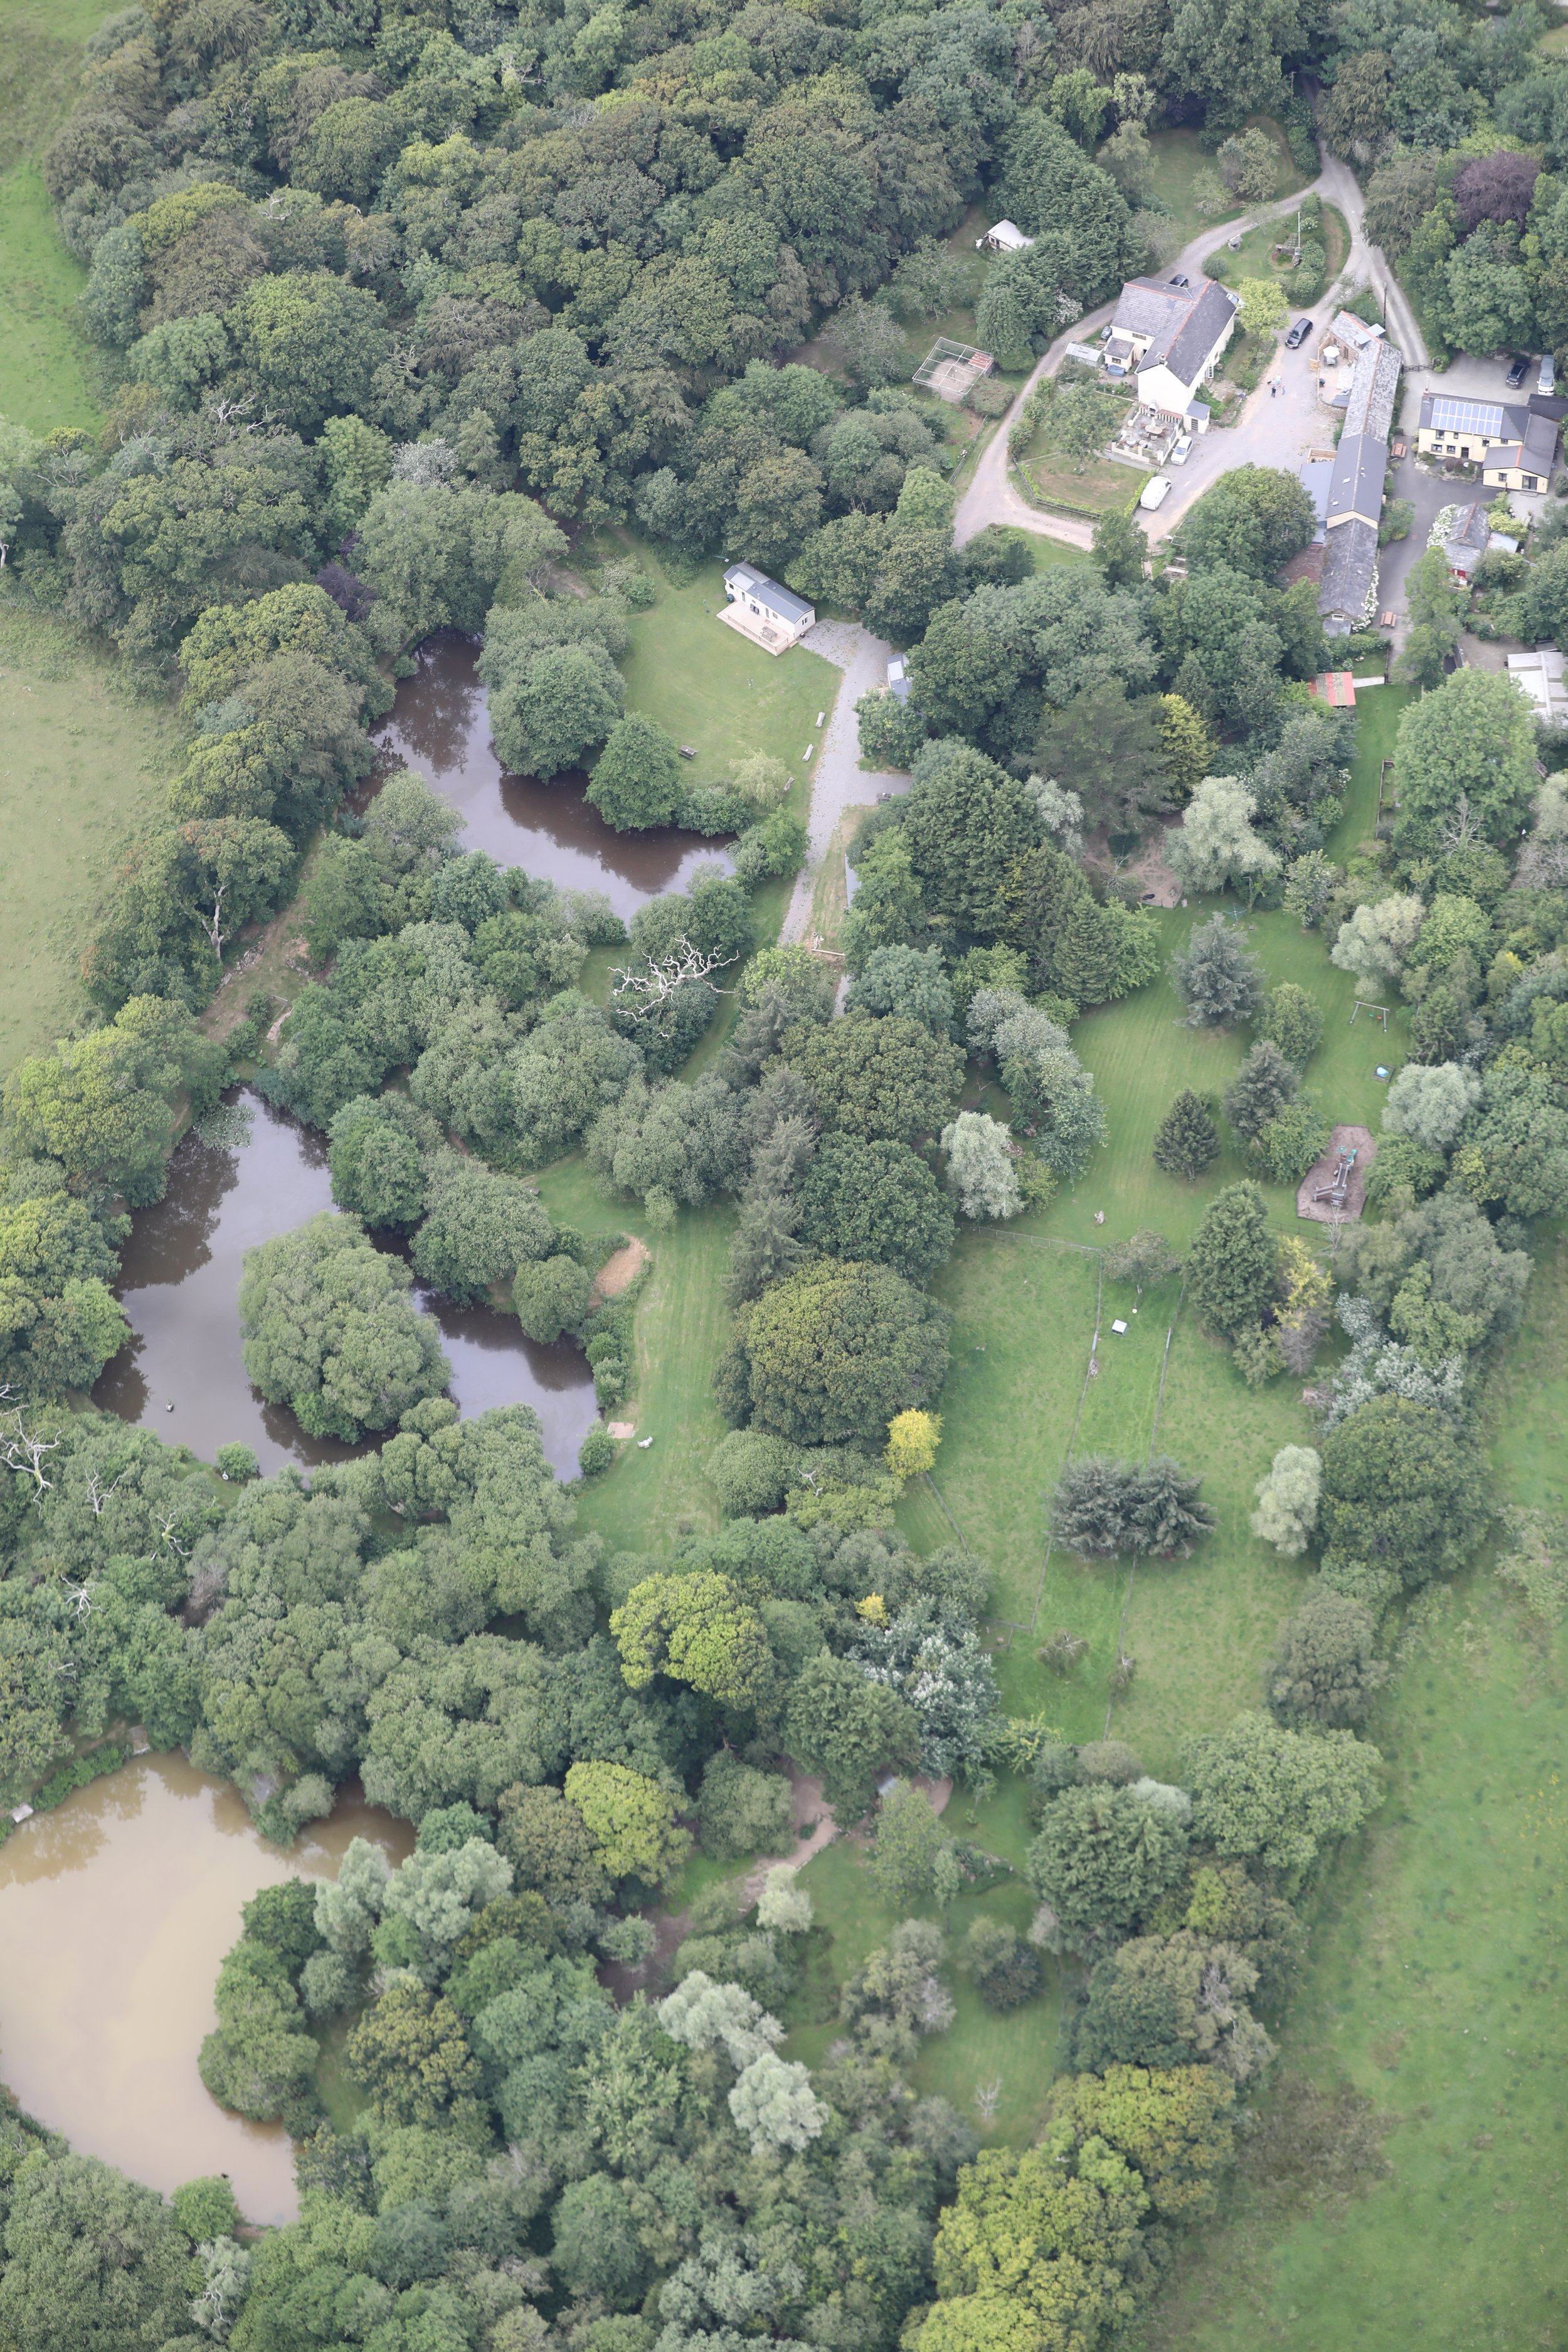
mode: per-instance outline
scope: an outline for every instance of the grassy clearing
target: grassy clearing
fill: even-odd
[[[1232,251],[1226,245],[1220,247],[1224,282],[1236,287],[1245,279],[1281,275],[1284,265],[1277,265],[1272,257],[1275,242],[1294,234],[1294,211],[1271,210],[1267,219],[1245,235],[1237,250]]]
[[[0,1070],[65,1033],[83,1013],[79,966],[111,881],[132,844],[161,808],[163,782],[175,756],[178,735],[170,713],[122,698],[114,675],[59,628],[0,604],[0,826],[7,851],[0,868],[0,940],[5,945],[7,983],[0,1007]]]
[[[83,41],[110,11],[97,0],[68,0],[46,10],[34,0],[0,0],[0,415],[41,433],[61,426],[97,426],[101,420],[93,355],[76,323],[75,304],[87,275],[58,238],[37,164],[56,128],[70,110],[77,94]]]
[[[1046,1229],[1054,1235],[1083,1242],[1119,1241],[1143,1225],[1156,1226],[1180,1248],[1192,1237],[1212,1192],[1250,1171],[1228,1147],[1199,1186],[1163,1175],[1152,1157],[1154,1130],[1175,1094],[1185,1087],[1217,1098],[1238,1069],[1251,1041],[1251,1031],[1211,1032],[1186,1028],[1173,982],[1166,975],[1121,1003],[1088,1013],[1074,1027],[1074,1045],[1094,1077],[1110,1116],[1110,1142],[1076,1187],[1059,1196],[1047,1213]],[[1396,1068],[1407,1053],[1408,1024],[1403,1007],[1392,1007],[1388,1037],[1362,1016],[1351,1024],[1357,983],[1329,964],[1321,937],[1302,932],[1293,918],[1279,910],[1240,919],[1269,982],[1292,980],[1311,992],[1326,1016],[1323,1040],[1306,1074],[1306,1085],[1331,1120],[1378,1125],[1385,1088],[1373,1074],[1379,1062]],[[1167,954],[1180,946],[1219,901],[1158,914]],[[1294,1188],[1265,1184],[1271,1212],[1281,1225],[1295,1228]],[[1096,1211],[1105,1212],[1104,1228],[1093,1224]]]
[[[1383,2146],[1392,2177],[1351,2204],[1285,2207],[1248,2168],[1224,2223],[1195,2244],[1147,2341],[1162,2352],[1237,2352],[1265,2343],[1294,2352],[1404,2352],[1414,2341],[1441,2352],[1561,2341],[1561,2082],[1568,2039],[1561,1992],[1563,1897],[1568,1880],[1568,1751],[1563,1737],[1563,1636],[1531,1629],[1481,1564],[1417,1614],[1397,1683],[1373,1731],[1389,1763],[1387,1799],[1370,1832],[1324,1890],[1307,1975],[1281,2041],[1281,2065],[1321,2084],[1345,2078],[1395,2126]],[[1561,1433],[1568,1398],[1568,1249],[1548,1242],[1538,1264],[1528,1324],[1497,1383],[1493,1457],[1504,1498],[1562,1507]]]
[[[1239,214],[1243,207],[1237,203],[1219,214],[1201,217],[1194,205],[1194,186],[1201,171],[1214,169],[1214,157],[1200,147],[1198,133],[1189,127],[1158,131],[1150,135],[1149,144],[1155,164],[1152,200],[1170,215],[1184,245],[1204,232]]]
[[[1029,540],[1036,572],[1042,571],[1062,562],[1086,562],[1090,560],[1089,551],[1065,541],[1047,537],[1039,533],[1030,533]]]
[[[1376,818],[1379,772],[1382,759],[1394,757],[1399,719],[1416,694],[1413,688],[1387,685],[1363,692],[1356,704],[1357,742],[1343,817],[1327,841],[1328,855],[1343,864],[1356,845],[1373,835]]]
[[[1099,1247],[1152,1225],[1184,1247],[1215,1190],[1250,1172],[1230,1149],[1197,1186],[1162,1175],[1151,1157],[1154,1130],[1174,1094],[1186,1085],[1217,1098],[1241,1065],[1251,1033],[1210,1034],[1184,1027],[1173,983],[1165,977],[1129,1000],[1083,1017],[1073,1036],[1110,1113],[1111,1142],[1077,1187],[1003,1234],[966,1234],[935,1288],[955,1317],[935,1492],[971,1549],[992,1568],[994,1615],[1009,1628],[1001,1672],[1006,1704],[1016,1713],[1042,1709],[1071,1738],[1103,1736],[1119,1642],[1137,1662],[1132,1689],[1114,1701],[1114,1723],[1156,1770],[1174,1771],[1183,1740],[1253,1702],[1280,1622],[1292,1607],[1302,1576],[1251,1536],[1254,1486],[1280,1444],[1311,1442],[1312,1424],[1291,1381],[1247,1391],[1225,1351],[1177,1309],[1173,1283],[1135,1299],[1100,1285]],[[1046,1548],[1045,1499],[1069,1453],[1145,1454],[1156,1437],[1160,1446],[1202,1474],[1219,1524],[1191,1563],[1086,1566]],[[1271,981],[1296,980],[1323,1006],[1327,1028],[1307,1079],[1332,1119],[1378,1125],[1384,1091],[1374,1066],[1404,1058],[1404,1013],[1395,1010],[1388,1039],[1362,1018],[1350,1024],[1355,983],[1328,964],[1323,943],[1280,912],[1254,917],[1248,940]],[[1064,1681],[1038,1665],[1035,1649],[1059,1627],[1088,1643],[1087,1655]],[[922,1547],[952,1538],[930,1496],[914,1492],[901,1508],[906,1534]],[[1298,1224],[1293,1187],[1264,1186],[1275,1224],[1325,1244],[1323,1229]],[[1203,906],[1160,916],[1168,949],[1178,947],[1208,909]],[[1376,773],[1376,744],[1358,761],[1357,803]]]
[[[668,1553],[678,1529],[716,1528],[719,1512],[703,1467],[725,1431],[711,1393],[711,1372],[727,1338],[729,1317],[723,1297],[724,1271],[734,1212],[730,1206],[682,1213],[674,1227],[661,1234],[647,1222],[639,1203],[608,1200],[596,1190],[579,1155],[543,1171],[540,1192],[553,1217],[590,1233],[634,1232],[648,1242],[653,1265],[636,1308],[637,1389],[613,1417],[635,1422],[638,1437],[654,1441],[647,1449],[627,1443],[612,1468],[587,1488],[578,1511],[582,1526],[603,1535],[609,1549]]]
[[[1152,199],[1155,205],[1169,214],[1184,244],[1253,208],[1236,201],[1215,214],[1200,217],[1194,202],[1194,186],[1201,172],[1215,169],[1214,154],[1202,148],[1196,130],[1178,128],[1152,132],[1149,143],[1155,165]],[[1283,130],[1271,117],[1252,117],[1248,122],[1265,129],[1276,147],[1279,168],[1279,196],[1291,195],[1306,184],[1306,178],[1294,164]]]
[[[1045,1990],[1037,2000],[1001,2017],[988,2011],[969,1982],[951,1968],[946,1974],[958,2011],[950,2032],[923,2042],[912,2083],[920,2095],[943,2096],[978,2126],[974,2097],[981,2086],[1001,2080],[995,2123],[981,2132],[986,2145],[1028,2146],[1038,2133],[1056,2066],[1063,1980],[1055,1964],[1047,1961]],[[825,1963],[813,1968],[808,1996],[797,2001],[784,2055],[819,2065],[838,2032],[837,1990],[910,1912],[886,1905],[869,1874],[865,1849],[854,1840],[840,1839],[812,1860],[800,1875],[816,1906],[816,1927],[828,1940]],[[950,1826],[1018,1868],[1029,1836],[1019,1786],[1009,1780],[971,1821],[955,1795],[945,1817]],[[931,1903],[915,1906],[912,1915],[937,1921],[954,1947],[982,1911],[1023,1930],[1033,1915],[1034,1898],[1025,1881],[1016,1876],[981,1895],[960,1897],[944,1916]]]
[[[1325,286],[1331,286],[1343,268],[1351,242],[1349,227],[1344,216],[1338,207],[1325,204],[1321,208],[1324,234],[1323,240],[1327,256]]]

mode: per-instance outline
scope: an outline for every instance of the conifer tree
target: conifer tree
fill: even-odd
[[[1177,1095],[1156,1131],[1153,1146],[1153,1161],[1163,1172],[1191,1180],[1198,1178],[1218,1155],[1220,1147],[1219,1132],[1208,1102],[1189,1087]]]

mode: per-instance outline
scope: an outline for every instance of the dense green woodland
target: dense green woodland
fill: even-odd
[[[132,1725],[232,1783],[286,1846],[351,1778],[416,1829],[405,1863],[357,1841],[335,1882],[258,1895],[216,1990],[202,2079],[224,2105],[297,2142],[300,2219],[242,2237],[223,2181],[200,2180],[169,2202],[11,2114],[0,2120],[0,2339],[23,2352],[1099,2352],[1145,2315],[1184,2234],[1217,2210],[1304,1944],[1303,1908],[1341,1843],[1377,1809],[1381,1758],[1365,1733],[1411,1598],[1473,1554],[1491,1519],[1479,1417],[1490,1367],[1520,1323],[1542,1222],[1568,1213],[1568,809],[1551,749],[1504,678],[1444,677],[1461,605],[1436,557],[1416,567],[1396,824],[1337,857],[1356,720],[1307,695],[1327,652],[1310,586],[1278,584],[1313,531],[1294,478],[1237,467],[1182,522],[1184,576],[1146,576],[1141,533],[1105,519],[1092,562],[1038,572],[1005,532],[952,546],[952,450],[908,377],[903,325],[951,311],[969,282],[946,243],[970,206],[1008,213],[1037,238],[980,295],[994,347],[1039,349],[1167,250],[1147,132],[1183,121],[1240,153],[1247,117],[1268,112],[1314,157],[1309,77],[1328,142],[1369,175],[1370,215],[1436,341],[1557,342],[1568,67],[1541,48],[1542,14],[1415,0],[1008,0],[943,7],[162,0],[112,16],[89,42],[82,100],[47,160],[62,236],[90,268],[82,310],[115,386],[108,425],[42,438],[0,424],[5,593],[92,632],[145,692],[178,698],[186,751],[91,944],[93,1025],[6,1078],[0,1125],[0,1783],[47,1807]],[[1171,970],[1185,1020],[1249,1048],[1223,1100],[1175,1092],[1152,1143],[1158,1167],[1196,1186],[1227,1143],[1246,1174],[1211,1192],[1185,1258],[1143,1231],[1115,1244],[1106,1277],[1152,1284],[1177,1268],[1236,1379],[1318,1381],[1318,1444],[1281,1447],[1256,1495],[1258,1538],[1317,1570],[1255,1704],[1154,1780],[1121,1740],[1065,1743],[1007,1716],[985,1634],[985,1566],[961,1548],[912,1549],[894,1517],[937,1456],[949,1315],[931,1295],[963,1224],[1005,1224],[1120,1147],[1072,1037],[1079,1014],[1149,988],[1164,950],[1126,866],[1161,820],[1194,910]],[[746,555],[908,647],[911,697],[860,705],[871,764],[909,768],[857,843],[843,1012],[819,958],[776,946],[766,887],[805,856],[782,763],[741,746],[726,775],[685,771],[675,744],[626,698],[630,616],[656,596],[647,560]],[[635,1292],[605,1300],[594,1279],[614,1245],[552,1218],[531,1180],[572,1152],[611,1198],[637,1199],[654,1230],[733,1202],[712,1533],[651,1524],[615,1550],[579,1521],[582,1491],[616,1459],[602,1423],[559,1483],[523,1407],[461,1421],[413,1276],[582,1346],[611,1412],[636,1383]],[[256,1387],[316,1436],[380,1441],[360,1458],[258,1477],[246,1447],[209,1465],[83,1401],[129,1334],[113,1286],[130,1213],[159,1200],[174,1141],[242,1075],[327,1138],[333,1211],[252,1251],[235,1303]],[[461,823],[415,775],[399,773],[360,810],[371,724],[435,629],[480,635],[489,716],[504,760],[544,779],[590,766],[590,798],[621,829],[673,824],[734,843],[626,924],[591,895],[461,852]],[[696,1852],[721,1866],[788,1845],[791,1766],[817,1779],[841,1828],[869,1817],[879,1895],[905,1915],[986,1887],[1010,1868],[934,1812],[909,1778],[1005,1779],[1028,1808],[1028,1931],[988,1912],[952,1948],[931,1918],[905,1916],[831,2005],[840,2032],[819,2066],[781,2055],[787,2028],[820,2003],[823,1932],[793,1871],[701,1888],[667,1967],[646,1916]],[[1292,1186],[1324,1150],[1331,1107],[1310,1084],[1324,1013],[1309,987],[1269,985],[1247,938],[1247,911],[1283,908],[1379,1002],[1404,999],[1415,1054],[1389,1089],[1367,1217],[1336,1255],[1280,1234],[1264,1186]],[[982,2137],[946,2099],[914,2095],[921,2047],[952,2028],[954,1969],[1028,2035],[1048,1958],[1070,1986],[1050,2106],[1026,2151]],[[1202,1464],[1082,1454],[1046,1503],[1054,1545],[1084,1560],[1185,1561],[1199,1577],[1214,1524]],[[258,994],[216,1043],[199,1019],[226,966],[279,909],[298,923],[312,973],[287,1007]],[[1560,531],[1481,584],[1502,619],[1535,635],[1568,630]],[[1557,1534],[1517,1517],[1508,1571],[1527,1598],[1549,1588]],[[328,2116],[320,2064],[335,2038],[348,2090]]]

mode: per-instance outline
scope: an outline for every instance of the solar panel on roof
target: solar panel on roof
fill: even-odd
[[[1437,397],[1433,400],[1432,423],[1435,429],[1497,436],[1503,430],[1503,410],[1500,404],[1465,401],[1450,397]]]

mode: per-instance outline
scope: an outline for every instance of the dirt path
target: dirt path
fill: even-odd
[[[791,1825],[798,1840],[792,1853],[762,1859],[753,1864],[742,1883],[742,1908],[748,1908],[758,1901],[769,1872],[782,1865],[798,1869],[833,1841],[838,1831],[833,1810],[825,1802],[821,1780],[806,1775],[792,1765],[790,1772],[792,1790]]]

